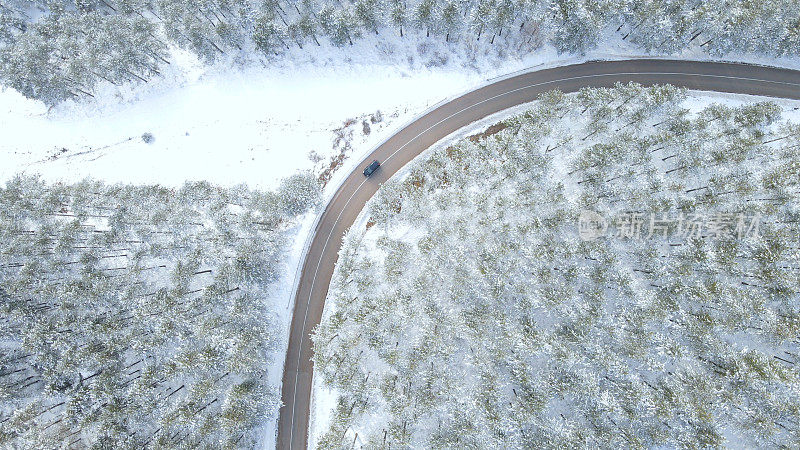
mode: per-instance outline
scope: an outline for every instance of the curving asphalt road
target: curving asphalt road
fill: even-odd
[[[377,147],[354,172],[348,176],[322,214],[306,256],[298,286],[284,370],[277,445],[278,449],[306,449],[313,370],[311,332],[320,321],[328,288],[345,232],[349,229],[366,203],[383,183],[416,156],[446,136],[476,121],[503,110],[536,100],[540,93],[554,89],[572,93],[584,87],[611,87],[617,82],[636,82],[643,85],[670,84],[696,90],[759,95],[795,99],[800,99],[800,71],[742,64],[652,59],[592,62],[527,72],[491,83],[442,104],[418,118]],[[381,168],[368,179],[361,172],[364,165],[374,159],[381,160]]]

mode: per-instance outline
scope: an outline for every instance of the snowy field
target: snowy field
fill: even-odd
[[[229,187],[243,182],[254,188],[274,187],[280,178],[298,170],[313,169],[319,172],[340,152],[334,146],[337,128],[380,111],[384,121],[366,137],[358,125],[351,151],[360,156],[395,129],[432,104],[477,86],[486,80],[519,70],[599,59],[616,59],[632,57],[642,54],[611,31],[600,49],[582,56],[559,55],[548,45],[521,58],[511,56],[502,37],[493,46],[481,41],[468,49],[410,33],[405,37],[369,36],[341,49],[327,44],[300,52],[298,48],[264,68],[253,62],[224,61],[208,67],[188,52],[172,48],[173,62],[162,78],[132,87],[101,86],[93,101],[65,102],[49,110],[42,102],[26,99],[12,89],[0,88],[0,180],[6,180],[18,173],[40,174],[47,180],[75,181],[90,177],[110,182],[151,183],[178,186],[187,180],[204,180]],[[727,59],[799,68],[798,58],[777,60],[732,55]],[[708,60],[698,49],[687,50],[680,57]],[[145,132],[153,136],[149,144],[142,139]]]

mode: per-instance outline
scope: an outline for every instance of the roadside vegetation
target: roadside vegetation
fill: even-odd
[[[207,64],[226,57],[232,62],[289,55],[328,43],[347,47],[367,35],[376,35],[386,43],[406,37],[410,31],[436,42],[477,55],[487,48],[502,47],[503,54],[526,54],[550,43],[557,51],[581,54],[597,46],[604,36],[618,35],[621,40],[637,45],[645,52],[656,54],[679,54],[690,46],[710,55],[746,54],[795,57],[800,51],[800,7],[797,0],[734,2],[727,0],[648,0],[644,1],[526,0],[274,0],[257,2],[249,0],[213,0],[198,2],[180,0],[7,0],[0,3],[0,81],[27,96],[52,105],[67,99],[93,98],[97,84],[146,83],[160,75],[170,64],[170,48],[176,46],[187,49]],[[446,63],[447,53],[434,58]]]
[[[339,395],[327,428],[319,437],[317,448],[472,448],[791,447],[800,441],[800,126],[782,117],[785,108],[770,102],[695,104],[685,91],[669,86],[643,87],[632,84],[565,95],[557,91],[545,93],[525,112],[507,120],[480,136],[424,154],[404,176],[387,181],[368,205],[362,222],[348,232],[328,296],[325,317],[315,333],[315,375]],[[580,234],[586,216],[601,224],[594,235]]]
[[[76,184],[46,184],[37,178],[19,176],[0,188],[0,448],[243,448],[260,441],[265,419],[275,416],[280,402],[280,389],[266,378],[282,335],[270,299],[297,216],[319,203],[318,183],[310,173],[287,178],[276,192],[257,192],[243,187],[221,188],[204,182],[188,183],[178,190],[157,186],[110,185],[89,180]]]

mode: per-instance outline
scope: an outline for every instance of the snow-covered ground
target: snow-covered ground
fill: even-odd
[[[385,29],[381,35],[364,37],[353,46],[335,48],[323,42],[322,47],[294,48],[275,62],[229,61],[206,67],[188,52],[173,48],[172,63],[164,77],[147,84],[119,87],[109,85],[99,88],[94,101],[66,102],[49,111],[42,103],[29,100],[11,89],[0,88],[0,182],[20,172],[42,174],[45,179],[70,181],[91,177],[113,182],[179,184],[186,180],[204,180],[223,185],[246,183],[255,187],[273,187],[281,177],[298,170],[315,168],[314,154],[326,161],[337,152],[332,146],[334,130],[341,127],[346,121],[380,111],[385,119],[384,126],[352,145],[359,156],[394,129],[435,102],[464,91],[494,77],[532,67],[543,67],[594,59],[614,59],[637,56],[641,53],[611,32],[599,49],[583,56],[559,55],[549,46],[522,56],[499,37],[493,46],[485,42],[456,46],[412,33],[401,39]],[[727,59],[800,68],[798,58],[778,60],[733,56]],[[697,50],[688,49],[680,57],[698,59],[710,59]],[[148,144],[141,137],[149,132],[154,140]]]
[[[350,119],[380,111],[385,121],[407,117],[441,96],[471,84],[474,77],[442,72],[411,78],[388,68],[374,75],[327,71],[291,77],[268,77],[262,71],[251,70],[225,75],[214,74],[165,92],[152,94],[138,101],[78,110],[57,109],[48,115],[44,106],[21,98],[17,93],[7,90],[1,94],[3,132],[0,177],[5,180],[20,172],[42,174],[46,179],[74,181],[89,177],[115,182],[179,185],[186,180],[204,180],[223,185],[246,184],[263,188],[274,187],[279,179],[299,170],[313,168],[312,151],[326,161],[333,153],[334,131]],[[143,133],[152,133],[153,141],[149,144],[142,140]],[[360,122],[355,137],[363,134]]]
[[[340,182],[368,151],[429,106],[498,76],[531,67],[543,67],[592,59],[612,59],[636,56],[638,52],[612,32],[599,50],[582,56],[558,55],[550,46],[518,58],[497,38],[494,45],[483,42],[457,47],[412,33],[401,39],[385,29],[380,36],[369,36],[341,49],[327,45],[293,50],[268,64],[229,61],[206,67],[185,51],[173,49],[172,63],[163,78],[144,85],[100,88],[92,102],[67,102],[50,110],[8,89],[0,88],[0,183],[19,173],[40,174],[48,181],[75,181],[89,177],[109,182],[150,183],[178,186],[188,180],[203,180],[227,186],[245,183],[254,188],[275,188],[281,178],[303,169],[323,173],[344,149],[344,157],[324,191],[327,200]],[[296,226],[297,234],[272,301],[287,331],[290,319],[294,281],[315,216],[310,214]],[[799,60],[763,60],[752,57],[730,57],[727,59],[800,68]],[[265,447],[273,447],[274,424],[267,425]],[[283,361],[278,359],[272,372],[279,386]],[[709,59],[697,51],[687,50],[682,58]],[[152,134],[152,143],[142,140],[145,133]],[[371,129],[367,135],[362,123],[367,121]],[[379,110],[382,120],[373,120]],[[317,391],[315,401],[324,396]]]

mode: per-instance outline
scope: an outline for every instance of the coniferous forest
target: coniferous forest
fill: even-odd
[[[410,171],[382,186],[345,240],[327,301],[331,304],[315,335],[315,374],[338,393],[329,423],[320,433],[318,448],[420,448],[790,448],[800,442],[800,289],[800,124],[783,117],[784,109],[773,102],[748,102],[735,106],[713,103],[687,106],[687,92],[670,86],[644,87],[632,84],[609,89],[584,89],[577,94],[547,93],[525,111],[492,127],[486,133],[435,149],[414,163]],[[606,220],[598,235],[581,236],[580,223],[586,211]]]
[[[800,56],[800,0],[0,0],[0,370],[0,448],[31,449],[253,448],[271,444],[286,422],[292,440],[299,415],[310,409],[308,440],[321,448],[720,448],[797,448],[800,438],[800,118],[795,92]],[[632,66],[644,55],[694,60],[722,69],[711,74],[632,70],[654,84],[710,77],[720,81],[719,94],[701,94],[670,85],[621,84],[567,94],[554,90],[512,110],[483,132],[432,147],[395,174],[397,158],[453,123],[465,128],[464,111],[486,111],[528,88],[552,89],[552,80],[518,86],[470,105],[473,95],[434,105],[434,97],[503,71],[571,61],[625,57]],[[277,420],[287,336],[299,337],[297,365],[313,362],[313,388],[296,389],[308,372],[285,366],[296,381],[291,421]],[[292,327],[291,271],[296,281],[312,276],[301,327]],[[187,179],[261,183],[278,179],[309,163],[315,169],[284,178],[272,192]],[[781,74],[777,80],[732,75],[741,65],[707,64],[709,59],[776,66],[747,69]],[[741,80],[787,97],[764,101],[731,93]],[[180,180],[179,186],[111,184],[103,179],[132,180],[152,168],[157,181]],[[361,180],[358,165],[396,145],[375,176]],[[352,219],[375,179],[382,183],[351,229],[341,232],[339,218]],[[387,130],[426,108],[432,110],[390,137]],[[459,111],[416,134],[417,127],[449,108]],[[348,198],[317,215],[325,187],[331,199]],[[312,275],[297,254],[321,254]],[[597,79],[564,66],[562,80]],[[333,269],[330,287],[317,282],[320,268]],[[504,88],[525,77],[511,77],[475,94]]]
[[[284,333],[275,317],[274,306],[266,301],[281,270],[292,220],[320,201],[317,181],[309,175],[297,175],[286,179],[276,192],[257,192],[244,187],[222,188],[204,182],[188,183],[178,189],[155,186],[112,185],[91,181],[74,184],[46,184],[37,178],[17,177],[0,189],[0,442],[2,448],[251,448],[259,439],[264,421],[275,414],[280,402],[279,388],[267,378],[273,355]]]
[[[3,0],[0,4],[0,77],[4,84],[51,105],[67,99],[92,97],[97,83],[148,83],[170,64],[170,47],[175,46],[190,50],[208,63],[222,57],[264,58],[268,61],[286,51],[324,45],[348,46],[364,36],[374,34],[383,39],[404,37],[410,31],[456,46],[469,42],[492,46],[498,37],[512,38],[522,53],[550,43],[560,52],[582,53],[595,47],[604,34],[617,33],[646,52],[657,54],[675,54],[693,45],[712,56],[740,53],[775,56],[797,55],[800,51],[800,3],[796,0],[738,2],[729,0],[463,0],[202,0]]]

